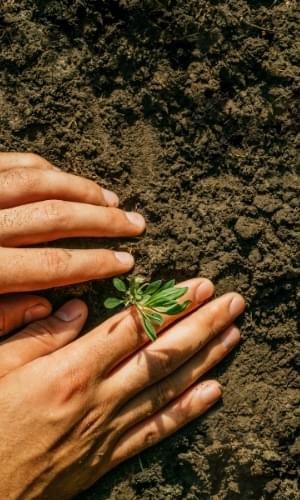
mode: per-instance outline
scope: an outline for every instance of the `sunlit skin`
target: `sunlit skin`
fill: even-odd
[[[219,382],[203,378],[210,369],[224,358],[239,342],[240,333],[234,322],[245,308],[243,297],[234,292],[215,299],[213,284],[205,278],[197,278],[178,284],[189,288],[180,301],[190,300],[191,304],[178,316],[164,316],[164,322],[158,331],[158,339],[151,343],[144,331],[134,306],[122,311],[82,337],[78,338],[87,317],[87,307],[81,300],[72,300],[54,313],[47,299],[34,295],[16,293],[36,290],[115,275],[128,271],[133,265],[133,258],[127,253],[120,256],[109,250],[93,250],[29,249],[34,243],[75,236],[134,236],[143,232],[145,225],[143,218],[137,214],[128,216],[116,207],[119,199],[112,193],[108,194],[93,182],[64,173],[36,155],[5,153],[0,155],[0,189],[1,195],[0,226],[0,335],[6,336],[0,344],[0,497],[9,499],[58,498],[71,498],[91,485],[108,471],[129,457],[158,442],[207,410],[221,398],[222,391]]]
[[[117,207],[119,203],[117,195],[102,188],[92,181],[61,171],[37,155],[14,153],[0,153],[0,293],[29,291],[80,282],[92,279],[100,279],[129,271],[134,265],[134,258],[126,252],[116,252],[108,250],[69,250],[49,248],[36,249],[16,248],[58,239],[85,236],[96,237],[137,236],[145,230],[145,222],[142,216],[133,212],[125,212]]]

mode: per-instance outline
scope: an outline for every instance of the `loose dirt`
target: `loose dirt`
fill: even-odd
[[[224,385],[224,401],[214,410],[160,445],[123,465],[108,475],[88,492],[80,496],[80,500],[171,499],[200,500],[268,499],[283,500],[300,498],[297,482],[297,459],[300,453],[299,428],[299,352],[297,348],[297,302],[296,281],[300,273],[296,256],[299,231],[297,227],[299,178],[296,174],[298,116],[296,97],[300,74],[296,0],[261,0],[187,0],[167,1],[8,0],[0,2],[0,150],[35,151],[65,169],[92,178],[118,191],[124,207],[141,211],[148,221],[147,234],[137,240],[116,242],[114,247],[131,249],[137,260],[136,272],[151,276],[186,278],[198,275],[207,276],[215,282],[218,294],[235,289],[246,297],[248,309],[240,324],[244,336],[241,345],[214,373]],[[57,304],[74,293],[87,301],[91,311],[89,325],[95,324],[106,316],[102,304],[106,283],[93,283],[47,294]],[[83,247],[113,243],[83,240],[76,244]]]

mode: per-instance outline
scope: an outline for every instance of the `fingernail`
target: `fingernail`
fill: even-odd
[[[209,405],[215,402],[220,398],[222,393],[220,385],[214,382],[210,382],[212,383],[207,383],[201,388],[200,392],[201,398],[205,403]]]
[[[229,306],[229,310],[230,314],[234,317],[236,317],[242,313],[244,309],[245,305],[244,301],[242,297],[238,295],[235,295],[231,301]]]
[[[73,321],[81,317],[82,315],[82,309],[81,302],[77,300],[72,300],[60,308],[54,315],[57,318],[63,321],[68,322]]]
[[[24,318],[24,323],[28,323],[35,319],[44,317],[50,314],[50,310],[45,305],[41,304],[36,304],[25,311]]]
[[[117,207],[119,204],[119,199],[117,195],[111,191],[106,189],[102,188],[102,191],[103,197],[108,206],[115,207]]]
[[[231,327],[231,328],[223,333],[221,337],[222,342],[226,350],[230,350],[237,345],[240,339],[240,334],[239,329],[235,327]]]
[[[213,294],[214,290],[214,288],[212,284],[209,280],[206,280],[200,284],[197,289],[196,294],[196,302],[201,302],[205,300]]]
[[[138,227],[143,228],[145,225],[145,221],[142,215],[139,214],[135,212],[126,212],[126,215],[130,223]]]
[[[115,252],[115,256],[119,262],[127,267],[133,267],[134,263],[134,259],[131,254],[130,254],[126,252]]]

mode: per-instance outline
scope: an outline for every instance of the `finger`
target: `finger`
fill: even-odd
[[[19,246],[72,237],[103,237],[136,236],[145,230],[145,219],[139,214],[131,212],[127,213],[117,208],[109,208],[86,204],[53,200],[49,200],[0,211],[0,245],[5,246]]]
[[[127,272],[134,266],[134,259],[130,254],[123,252],[115,252],[107,250],[73,250],[48,248],[44,249],[12,249],[0,248],[0,293],[20,292],[38,290],[78,283],[95,279],[102,279]]]
[[[38,155],[33,153],[28,153],[6,152],[2,152],[0,155],[0,172],[3,171],[14,168],[33,168],[53,170],[61,171],[59,168],[54,166],[45,159]]]
[[[87,306],[81,301],[76,299],[68,302],[53,315],[46,319],[32,323],[26,327],[20,332],[7,340],[1,344],[0,355],[0,377],[40,357],[51,353],[72,341],[80,332],[87,318]]]
[[[107,374],[116,365],[147,343],[149,340],[141,324],[139,316],[134,306],[110,318],[83,338],[79,339],[72,347],[76,360],[79,354],[83,361],[82,366],[86,366],[85,360],[90,358],[88,353],[93,352],[93,360],[90,360],[88,368],[91,376],[97,376],[100,374]],[[164,324],[158,329],[158,333],[175,321],[184,316],[189,314],[192,310],[198,307],[212,295],[214,290],[212,283],[208,280],[203,278],[196,278],[179,284],[180,287],[188,287],[188,291],[181,300],[191,300],[190,306],[182,313],[175,316],[164,316]],[[101,337],[101,343],[98,342]]]
[[[117,464],[147,448],[156,444],[171,434],[175,432],[192,420],[204,413],[221,398],[221,386],[215,381],[208,381],[191,388],[177,399],[155,415],[147,419],[135,426],[125,433],[117,444],[108,460],[109,464],[106,472],[117,465]]]
[[[15,294],[17,295],[2,296],[0,299],[0,337],[5,335],[29,322],[47,317],[51,312],[51,306],[47,299],[38,296]]]
[[[116,390],[121,380],[127,380],[122,392],[122,398],[124,402],[131,398],[144,388],[164,378],[174,371],[203,348],[209,341],[227,328],[243,312],[245,305],[243,298],[238,293],[229,293],[210,302],[170,328],[165,332],[154,342],[148,345],[120,366],[111,374],[110,383],[112,390]]]
[[[240,341],[240,333],[238,328],[232,325],[212,341],[186,363],[172,374],[156,384],[151,386],[133,399],[122,408],[118,413],[117,420],[118,420],[117,427],[121,433],[126,431],[126,430],[152,414],[154,414],[173,400],[177,398],[217,364],[221,362]]]
[[[0,208],[8,208],[29,203],[51,199],[58,199],[68,201],[75,201],[97,205],[114,206],[118,206],[118,197],[113,193],[102,188],[92,181],[75,175],[49,169],[21,168],[17,168],[2,171],[0,177],[0,189],[1,195],[0,204]]]

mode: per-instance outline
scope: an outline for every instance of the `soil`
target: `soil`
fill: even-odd
[[[300,357],[297,347],[297,281],[299,270],[296,253],[299,239],[297,188],[297,136],[299,112],[296,98],[300,75],[296,1],[292,0],[164,0],[122,0],[118,1],[74,0],[0,0],[0,150],[35,151],[63,168],[96,180],[118,192],[124,207],[141,211],[148,221],[148,232],[137,240],[115,242],[114,247],[132,249],[137,261],[136,272],[152,276],[186,278],[198,275],[207,276],[215,282],[218,294],[235,289],[246,297],[248,309],[240,323],[243,335],[241,346],[214,373],[225,387],[223,402],[215,409],[160,445],[121,466],[79,497],[83,500],[118,499],[268,499],[283,500],[300,498],[297,482],[297,459],[300,453],[299,365]],[[74,294],[87,300],[91,311],[89,325],[99,322],[106,315],[101,305],[105,285],[103,281],[47,293],[57,303]],[[82,240],[75,244],[83,247],[113,244],[109,242]]]

